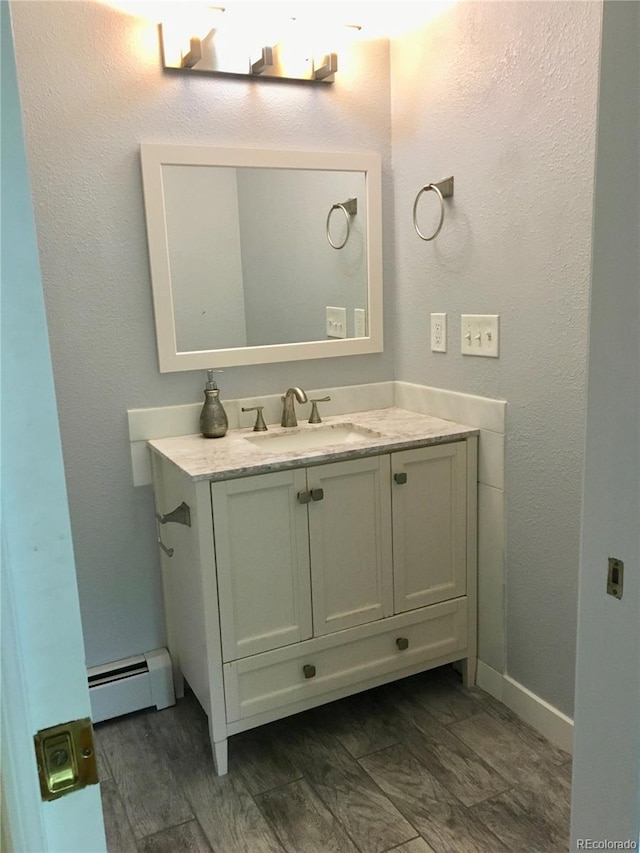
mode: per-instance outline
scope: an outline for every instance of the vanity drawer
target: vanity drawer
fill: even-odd
[[[465,650],[467,643],[467,597],[456,599],[294,645],[227,663],[223,666],[227,723],[247,718],[371,679]]]

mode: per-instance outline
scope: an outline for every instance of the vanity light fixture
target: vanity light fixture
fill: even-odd
[[[197,64],[202,58],[202,43],[200,38],[191,36],[189,50],[181,55],[181,66],[185,68],[191,68]]]
[[[234,10],[221,7],[207,7],[201,10],[196,23],[175,18],[163,21],[160,25],[163,68],[192,74],[292,80],[332,83],[338,68],[338,53],[326,50],[326,41],[321,52],[314,48],[314,27],[306,27],[294,18],[287,18],[275,33],[263,38],[249,32],[246,22]],[[349,25],[352,33],[361,28]],[[268,29],[274,30],[270,21]]]
[[[188,10],[181,8],[180,14],[175,13],[172,17],[165,19],[160,25],[161,42],[163,63],[165,67],[191,69],[201,62],[203,55],[203,43],[219,26],[225,11],[224,7],[210,6],[205,7],[192,4]]]
[[[314,62],[314,79],[319,80],[325,80],[330,77],[333,79],[333,75],[338,69],[338,61],[336,52],[323,55],[316,67]]]
[[[259,75],[269,68],[274,67],[274,48],[271,46],[266,46],[262,48],[260,60],[259,59],[251,64],[251,73],[255,75]]]

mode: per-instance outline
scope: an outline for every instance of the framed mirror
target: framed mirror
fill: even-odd
[[[160,372],[164,372],[343,356],[382,351],[381,167],[379,155],[219,148],[205,146],[149,144],[141,144],[142,173]]]

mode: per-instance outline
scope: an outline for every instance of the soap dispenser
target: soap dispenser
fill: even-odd
[[[201,411],[200,420],[200,429],[203,436],[207,438],[217,438],[222,437],[226,434],[228,427],[228,421],[226,413],[219,398],[219,391],[216,383],[214,379],[214,373],[221,371],[207,370],[207,380],[204,393],[205,397],[205,401]]]

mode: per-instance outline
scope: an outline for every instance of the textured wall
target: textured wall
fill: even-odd
[[[399,379],[508,400],[507,491],[507,670],[512,677],[565,712],[572,711],[585,394],[588,295],[597,84],[601,6],[598,2],[458,3],[419,32],[415,31],[392,44],[392,111],[396,246],[396,375]],[[432,243],[422,243],[412,230],[411,205],[421,185],[454,174],[455,192],[441,235]],[[460,356],[460,313],[500,313],[502,357],[498,360]],[[443,356],[429,351],[429,312],[449,312],[449,352]],[[424,230],[435,213],[432,193],[422,207]]]
[[[640,629],[640,331],[640,27],[640,3],[605,2],[604,9],[598,127],[589,357],[585,479],[582,536],[575,734],[572,797],[572,851],[577,850],[577,838],[626,842],[638,839],[640,832]],[[618,600],[605,594],[605,579],[610,555],[622,559],[625,565],[623,598]]]
[[[318,387],[395,378],[509,400],[508,490],[507,649],[509,674],[569,714],[572,707],[591,213],[600,10],[600,3],[459,3],[424,28],[395,41],[392,66],[393,106],[390,119],[388,57],[383,43],[361,44],[344,61],[333,88],[258,84],[163,75],[159,67],[155,26],[95,3],[13,2],[15,39],[51,340],[89,663],[97,663],[157,646],[163,635],[150,491],[131,487],[124,409],[198,400],[203,383],[200,373],[160,375],[157,370],[138,158],[139,141],[170,141],[291,148],[380,151],[385,167],[385,354],[355,358],[229,369],[222,378],[223,397],[277,392],[293,382]],[[442,233],[434,243],[421,243],[411,230],[411,204],[419,186],[453,173],[457,191]],[[499,360],[463,359],[458,354],[460,312],[500,312],[502,356]],[[450,344],[447,355],[431,354],[428,343],[429,311],[448,311]],[[394,185],[392,193],[389,170],[391,119],[393,123]]]
[[[158,372],[139,163],[139,142],[174,142],[315,150],[376,151],[382,155],[385,178],[385,233],[391,237],[389,63],[387,42],[360,44],[344,57],[334,86],[311,86],[200,79],[164,74],[160,67],[156,25],[94,2],[12,2],[11,7],[35,213],[50,334],[88,663],[92,665],[155,648],[164,642],[157,550],[155,546],[151,489],[132,487],[125,409],[201,400],[204,376],[197,372],[163,375]],[[221,380],[222,397],[277,393],[292,384],[321,387],[391,379],[394,373],[389,323],[384,354],[227,370]],[[386,242],[386,310],[391,317],[393,246]],[[37,406],[38,376],[33,377],[34,402]]]

